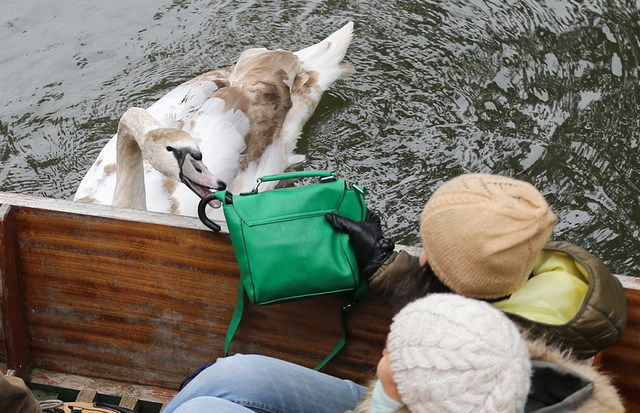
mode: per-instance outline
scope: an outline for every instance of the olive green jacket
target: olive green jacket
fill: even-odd
[[[615,344],[622,336],[626,327],[627,309],[626,297],[620,282],[599,259],[585,250],[567,242],[552,241],[548,243],[539,255],[534,271],[524,287],[509,297],[491,304],[505,312],[513,321],[536,336],[543,335],[551,342],[570,350],[579,358],[589,358],[599,351]],[[388,297],[395,312],[401,309],[405,304],[430,292],[442,292],[444,287],[430,270],[420,268],[417,258],[401,250],[391,255],[373,275],[370,280],[370,289]]]

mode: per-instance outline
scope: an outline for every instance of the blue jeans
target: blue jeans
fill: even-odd
[[[182,389],[166,407],[163,413],[305,413],[343,413],[356,407],[367,388],[348,380],[343,380],[314,370],[281,360],[257,355],[237,355],[218,359],[216,363],[204,370]]]

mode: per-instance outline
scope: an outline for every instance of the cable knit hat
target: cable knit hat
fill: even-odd
[[[406,305],[394,318],[388,338],[387,347],[391,370],[402,401],[412,413],[462,413],[469,412],[517,413],[523,411],[530,385],[531,363],[526,343],[513,323],[501,312],[485,302],[453,294],[432,294]]]
[[[426,204],[420,218],[420,230],[426,258],[434,272],[443,283],[457,293],[474,298],[492,299],[509,295],[522,287],[533,269],[538,254],[549,239],[556,221],[556,217],[539,191],[529,183],[511,178],[486,174],[465,174],[448,181],[435,191]]]

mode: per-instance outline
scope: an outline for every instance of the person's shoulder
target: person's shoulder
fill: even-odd
[[[596,413],[609,412],[616,413],[625,411],[622,399],[612,382],[612,378],[599,370],[592,364],[592,360],[579,360],[573,356],[570,350],[563,349],[550,343],[541,337],[534,338],[527,336],[526,331],[524,335],[526,339],[531,357],[532,361],[539,361],[556,364],[575,373],[579,376],[593,383],[593,391],[590,396],[580,407],[576,412],[581,413]]]

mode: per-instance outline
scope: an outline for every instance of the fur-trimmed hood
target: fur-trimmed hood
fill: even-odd
[[[611,382],[611,378],[600,372],[587,361],[579,361],[572,357],[569,352],[563,351],[548,345],[541,339],[535,340],[528,340],[528,345],[530,354],[533,361],[547,362],[568,370],[585,379],[592,384],[592,392],[586,399],[581,401],[575,410],[571,409],[568,399],[571,395],[556,404],[555,408],[547,407],[543,412],[550,413],[574,411],[578,413],[616,413],[625,411],[622,400],[616,389]],[[537,412],[541,409],[531,410],[526,409],[525,412]],[[544,385],[545,383],[535,383],[535,379],[533,385]]]
[[[562,413],[566,412],[587,413],[617,413],[625,411],[622,400],[615,388],[611,383],[611,379],[599,371],[586,361],[578,361],[567,352],[551,346],[541,339],[527,339],[528,345],[533,365],[532,386],[524,413]],[[362,401],[351,413],[368,413],[371,408],[371,402],[372,382]],[[430,412],[411,412],[408,408],[404,407],[394,413],[432,413]],[[554,389],[553,395],[546,391],[551,385]]]

